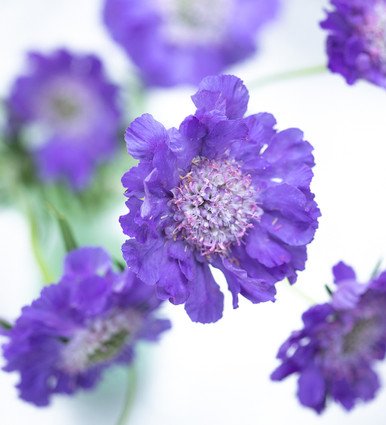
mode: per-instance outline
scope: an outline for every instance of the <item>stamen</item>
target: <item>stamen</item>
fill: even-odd
[[[62,362],[61,367],[68,373],[75,374],[84,371],[89,367],[112,359],[118,355],[124,346],[139,328],[141,323],[141,317],[136,311],[132,310],[120,311],[118,310],[110,313],[107,317],[95,319],[87,324],[85,328],[78,331],[75,334],[66,344],[62,353]]]
[[[362,30],[364,33],[364,35],[367,40],[369,48],[369,52],[373,57],[382,62],[386,69],[386,4],[382,1],[377,3],[371,11],[366,18],[365,24]]]
[[[67,135],[72,134],[78,135],[88,130],[98,106],[91,91],[86,89],[84,83],[71,78],[62,76],[54,79],[46,84],[40,96],[36,100],[36,113],[40,121],[48,128],[56,133],[61,132]]]
[[[232,2],[229,0],[211,0],[208,4],[208,0],[157,0],[160,9],[164,20],[164,30],[170,40],[176,43],[181,44],[191,43],[194,44],[203,44],[216,42],[220,41],[223,36],[224,30],[227,26],[227,22],[231,19],[232,13]]]
[[[244,175],[239,164],[233,160],[210,160],[206,158],[197,157],[193,161],[191,171],[186,175],[182,177],[180,185],[172,191],[174,196],[171,201],[171,205],[175,212],[174,217],[176,224],[174,228],[170,233],[173,238],[181,238],[199,250],[201,254],[206,256],[217,253],[225,255],[233,244],[239,244],[249,228],[253,227],[253,221],[258,219],[263,214],[256,201],[257,193],[251,183],[250,175]]]

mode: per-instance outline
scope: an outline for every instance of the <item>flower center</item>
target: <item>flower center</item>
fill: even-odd
[[[92,366],[100,364],[114,359],[120,352],[140,326],[141,318],[139,314],[132,310],[121,311],[119,310],[111,313],[106,317],[93,320],[87,324],[86,328],[78,330],[70,340],[66,344],[63,350],[61,368],[67,372],[73,374],[79,373]]]
[[[97,106],[94,95],[86,88],[84,83],[72,78],[65,76],[60,76],[47,83],[40,95],[36,100],[36,111],[37,119],[50,131],[55,134],[76,135],[81,135],[85,132],[89,131],[90,123],[93,119]]]
[[[379,341],[379,328],[375,319],[373,318],[366,318],[358,321],[350,332],[344,336],[343,341],[342,349],[343,353],[347,355],[360,353],[365,350],[369,350],[373,346],[374,342]]]
[[[52,106],[55,113],[60,117],[65,120],[69,120],[75,117],[79,111],[79,106],[71,98],[64,96],[57,96],[52,99]]]
[[[200,157],[193,159],[191,171],[181,179],[180,185],[172,191],[173,197],[171,204],[174,211],[174,218],[176,224],[172,232],[172,238],[180,237],[199,250],[202,255],[221,254],[226,254],[232,244],[239,244],[249,228],[253,227],[253,221],[259,218],[263,212],[256,202],[257,193],[252,185],[250,176],[243,174],[240,166],[235,160],[212,160]]]
[[[382,1],[377,3],[371,11],[366,18],[365,24],[363,30],[368,43],[369,49],[369,53],[374,57],[382,62],[386,64],[386,4]]]
[[[156,0],[161,11],[164,21],[164,30],[168,38],[173,42],[179,44],[187,44],[185,43],[198,44],[215,43],[221,40],[228,22],[231,18],[232,12],[232,3],[228,0],[212,0],[209,2],[206,0]]]

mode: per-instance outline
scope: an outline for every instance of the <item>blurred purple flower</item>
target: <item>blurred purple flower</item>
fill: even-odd
[[[94,55],[75,55],[65,50],[59,50],[47,55],[34,52],[28,54],[29,69],[25,74],[16,79],[7,102],[12,127],[14,131],[26,130],[27,149],[32,152],[36,160],[38,172],[44,181],[64,179],[75,189],[82,189],[89,184],[97,164],[107,161],[118,146],[117,137],[120,120],[120,112],[118,106],[118,88],[107,80],[101,61]]]
[[[122,179],[126,192],[129,213],[121,218],[122,229],[130,238],[123,246],[123,255],[128,265],[146,285],[156,285],[158,296],[175,304],[185,303],[185,309],[193,321],[205,323],[214,322],[221,318],[223,309],[223,295],[213,277],[209,264],[223,271],[232,294],[234,308],[238,307],[238,293],[255,303],[274,300],[276,282],[288,277],[291,283],[296,282],[297,270],[303,270],[306,259],[306,245],[312,241],[320,214],[309,188],[314,164],[311,145],[304,140],[301,130],[293,129],[277,132],[274,128],[276,122],[272,115],[263,113],[243,118],[249,99],[248,91],[240,79],[233,76],[206,77],[201,83],[198,91],[192,98],[197,108],[196,114],[186,118],[179,128],[166,129],[150,115],[146,114],[135,120],[126,131],[127,151],[140,161],[138,166],[128,171]]]
[[[131,272],[115,273],[112,269],[112,261],[102,248],[82,248],[69,253],[65,261],[65,268],[63,276],[58,284],[45,288],[38,299],[29,306],[23,308],[22,313],[15,325],[7,334],[9,340],[4,347],[4,354],[6,361],[5,371],[19,371],[21,376],[18,386],[21,398],[39,406],[47,406],[53,393],[72,394],[78,389],[91,389],[100,380],[102,371],[114,363],[130,363],[133,359],[135,345],[140,339],[155,341],[162,332],[170,328],[170,321],[157,319],[153,316],[160,303],[154,296],[153,288],[140,284]]]
[[[342,74],[346,80],[348,84],[353,84],[359,79],[364,79],[386,89],[386,0],[330,0],[335,10],[328,12],[327,18],[320,25],[330,33],[327,40],[327,50],[329,58],[329,67],[331,71]]]
[[[386,271],[365,285],[357,282],[354,270],[340,262],[333,270],[337,287],[331,302],[314,306],[303,314],[303,329],[292,333],[291,337],[279,348],[278,357],[282,363],[273,373],[271,377],[274,381],[280,381],[292,374],[298,374],[298,397],[301,404],[320,413],[325,409],[327,401],[331,399],[339,403],[347,410],[351,410],[359,400],[368,401],[374,398],[380,385],[378,377],[373,368],[375,361],[385,359],[386,349]]]
[[[105,0],[104,21],[113,38],[122,46],[138,67],[146,84],[154,86],[171,86],[185,83],[196,84],[205,76],[219,73],[232,64],[239,62],[252,55],[256,49],[256,36],[263,26],[277,14],[279,0],[212,0],[208,2],[204,0]]]

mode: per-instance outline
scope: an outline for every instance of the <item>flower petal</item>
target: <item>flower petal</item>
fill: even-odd
[[[190,295],[185,304],[185,309],[192,321],[203,323],[212,323],[218,321],[222,316],[224,302],[223,301],[224,297],[219,287],[215,281],[209,268],[205,263],[201,265],[197,265],[196,276],[195,280],[189,282]]]
[[[248,91],[240,79],[231,75],[222,75],[218,76],[210,76],[203,79],[200,84],[198,92],[191,97],[198,110],[199,115],[210,111],[217,110],[230,119],[242,118],[246,111],[249,99]]]
[[[168,139],[168,135],[164,126],[153,118],[151,114],[144,114],[133,121],[127,129],[125,133],[125,137],[128,153],[137,159],[152,160],[158,145],[165,143]]]

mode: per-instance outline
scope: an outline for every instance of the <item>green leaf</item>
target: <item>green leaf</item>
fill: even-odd
[[[330,287],[326,284],[324,286],[329,296],[331,297],[333,296],[333,292]]]
[[[1,327],[6,330],[11,330],[13,326],[7,321],[3,319],[0,318],[0,327]]]
[[[64,245],[67,252],[71,251],[78,248],[78,245],[73,234],[71,227],[65,216],[59,211],[51,204],[47,203],[48,208],[57,221],[60,229]]]
[[[116,258],[114,258],[113,261],[115,265],[120,272],[123,272],[124,271],[126,267],[123,261],[120,260]]]

